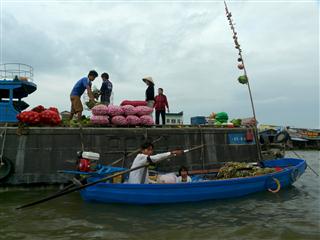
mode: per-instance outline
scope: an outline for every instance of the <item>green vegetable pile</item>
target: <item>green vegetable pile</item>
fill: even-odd
[[[225,112],[220,112],[215,115],[215,119],[218,124],[218,122],[221,123],[227,123],[228,121],[228,114]]]
[[[76,120],[70,120],[66,119],[62,121],[62,126],[67,127],[79,127],[83,126],[81,127],[89,126],[91,125],[90,118],[83,115],[84,116],[82,116],[80,121]]]
[[[240,119],[233,119],[229,122],[233,123],[234,127],[240,127],[241,125],[242,120]]]
[[[231,178],[248,177],[257,176],[275,172],[275,168],[264,168],[253,166],[253,165],[249,163],[237,162],[230,162],[228,163],[227,163],[221,168],[220,169],[217,176],[218,179],[227,179]]]

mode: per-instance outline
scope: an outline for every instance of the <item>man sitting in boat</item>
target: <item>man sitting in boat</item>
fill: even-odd
[[[192,180],[190,176],[188,176],[188,169],[184,166],[182,166],[179,170],[179,177],[177,179],[177,183],[187,183],[192,182]]]
[[[167,157],[171,155],[182,155],[184,151],[180,150],[176,150],[169,152],[153,155],[154,146],[151,142],[146,142],[141,145],[141,153],[137,155],[132,164],[131,169],[145,164],[148,162],[153,163],[155,163],[165,157]],[[148,184],[149,182],[149,175],[148,168],[143,168],[130,172],[128,183],[133,184]]]

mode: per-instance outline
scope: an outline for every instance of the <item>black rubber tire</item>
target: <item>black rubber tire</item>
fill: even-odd
[[[290,137],[288,133],[285,131],[283,131],[279,133],[274,137],[274,142],[277,143],[282,143],[287,142],[287,141]]]
[[[3,165],[2,166],[0,162],[0,182],[2,182],[6,180],[13,172],[14,166],[11,160],[5,157],[2,158]]]

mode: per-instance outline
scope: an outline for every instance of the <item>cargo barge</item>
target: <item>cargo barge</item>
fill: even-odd
[[[140,144],[147,139],[153,140],[159,139],[155,144],[155,152],[158,153],[179,148],[183,149],[204,144],[202,149],[161,164],[156,169],[160,171],[177,171],[183,164],[191,169],[204,169],[218,162],[238,161],[243,162],[257,162],[257,149],[254,139],[246,137],[248,128],[215,128],[211,127],[151,128],[74,128],[52,127],[30,127],[22,131],[17,127],[0,127],[0,141],[3,147],[3,159],[8,162],[0,168],[0,185],[49,184],[67,183],[70,177],[57,172],[61,170],[75,170],[76,152],[82,150],[100,153],[100,163],[106,165],[123,156],[123,160],[116,165],[122,167],[130,167],[135,156],[127,157],[129,153],[139,148]]]

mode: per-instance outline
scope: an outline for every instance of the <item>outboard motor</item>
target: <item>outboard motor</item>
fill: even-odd
[[[77,151],[78,161],[77,167],[79,171],[85,172],[89,172],[94,171],[98,161],[100,157],[100,155],[99,153],[89,152],[85,152],[79,151],[78,153]]]

